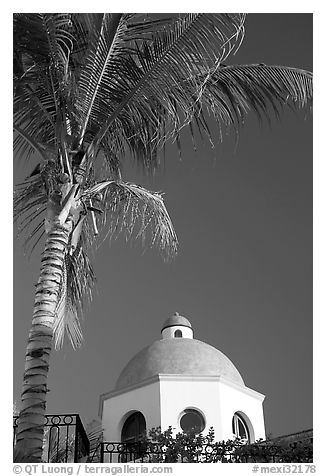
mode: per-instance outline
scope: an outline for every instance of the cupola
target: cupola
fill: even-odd
[[[173,316],[169,317],[164,323],[161,332],[163,339],[172,338],[188,338],[193,339],[193,330],[191,324],[188,319],[182,316],[176,311]]]

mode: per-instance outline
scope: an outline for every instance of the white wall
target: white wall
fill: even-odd
[[[210,376],[195,377],[180,375],[160,375],[158,380],[136,388],[132,388],[127,392],[112,392],[103,403],[103,413],[102,422],[104,430],[104,440],[109,441],[120,441],[122,426],[128,416],[135,411],[141,411],[145,417],[147,430],[159,426],[164,430],[171,426],[175,433],[181,431],[179,420],[182,413],[186,408],[193,408],[201,412],[205,418],[206,424],[203,434],[207,433],[210,427],[214,428],[216,441],[232,439],[232,418],[235,412],[242,412],[250,421],[252,425],[248,424],[252,441],[265,437],[264,419],[262,403],[264,398],[262,394],[236,384],[232,384],[221,378]]]
[[[129,415],[135,411],[140,411],[144,415],[146,422],[146,429],[148,430],[154,427],[160,426],[160,407],[159,382],[155,382],[143,387],[136,388],[127,392],[114,394],[103,402],[103,409],[102,424],[104,431],[104,441],[121,441],[121,432],[123,424]]]
[[[160,391],[161,399],[161,413],[162,429],[166,429],[171,425],[176,432],[182,431],[179,422],[180,414],[187,408],[193,408],[200,411],[204,416],[206,423],[204,433],[207,432],[210,426],[214,426],[219,434],[218,423],[220,419],[220,412],[219,395],[217,382],[206,382],[202,380],[186,378],[171,376],[168,380],[161,376],[161,387]]]
[[[176,429],[175,432],[182,431],[179,422],[180,414],[187,408],[193,408],[199,410],[204,416],[206,423],[203,433],[206,434],[211,426],[214,428],[216,441],[231,439],[233,438],[232,427],[232,419],[235,412],[241,412],[249,419],[248,424],[253,441],[260,438],[265,438],[264,420],[262,403],[264,396],[250,389],[236,385],[231,385],[221,379],[209,377],[205,377],[161,376],[161,382],[160,392],[161,402],[161,415],[162,428],[165,429],[170,425]]]
[[[168,327],[162,330],[162,337],[163,339],[168,338],[177,338],[175,337],[174,337],[174,333],[178,328],[182,333],[182,338],[193,338],[193,331],[191,328],[184,326],[180,325],[176,325],[174,326]]]
[[[265,428],[262,401],[263,403],[264,396],[247,388],[236,388],[225,383],[220,382],[220,403],[222,408],[220,425],[225,439],[232,438],[232,418],[235,412],[239,412],[243,414],[244,418],[248,418],[251,424],[248,424],[251,442],[261,438],[265,439]]]

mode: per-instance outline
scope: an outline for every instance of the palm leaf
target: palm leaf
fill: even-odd
[[[35,142],[46,144],[54,149],[58,146],[60,153],[74,120],[74,79],[71,74],[70,67],[70,56],[73,45],[71,14],[19,14],[14,16],[14,46],[16,60],[14,70],[15,75],[14,84],[14,118],[18,127],[23,128],[27,135],[33,138]],[[16,141],[15,147],[26,151],[26,143],[22,144],[23,138],[20,134]],[[56,150],[53,155],[57,157]]]
[[[86,304],[91,302],[92,298],[92,293],[95,283],[95,278],[92,266],[85,250],[85,245],[82,238],[80,245],[71,256],[68,252],[65,256],[62,281],[60,288],[60,297],[56,311],[56,316],[53,329],[55,349],[59,349],[63,346],[64,337],[66,334],[74,349],[81,346],[83,339],[80,322],[83,315]]]
[[[95,462],[100,462],[100,450],[101,444],[103,440],[103,430],[101,422],[94,420],[86,426],[86,431],[90,445],[89,452],[88,462],[97,463]]]
[[[92,141],[92,146],[97,147],[105,135],[113,131],[109,128],[114,124],[114,135],[113,139],[128,144],[130,137],[137,138],[148,150],[148,143],[153,142],[153,132],[155,132],[154,147],[167,137],[176,134],[181,124],[182,114],[186,119],[194,97],[200,86],[197,78],[203,67],[209,72],[214,64],[218,64],[229,55],[243,37],[243,15],[215,14],[189,14],[177,21],[171,28],[152,35],[151,41],[135,42],[133,49],[129,54],[124,50],[115,56],[113,64],[108,65],[107,81],[103,83],[101,90],[101,99],[94,114],[94,119],[89,128],[87,139]],[[194,87],[191,95],[175,86],[186,80]],[[163,139],[162,132],[169,123],[171,127],[170,134]],[[160,119],[157,119],[157,109],[161,109]]]
[[[231,65],[220,68],[210,77],[205,90],[205,95],[202,101],[208,110],[212,110],[217,120],[227,125],[242,122],[245,116],[250,110],[254,111],[259,118],[264,117],[269,119],[270,106],[278,117],[279,109],[286,105],[294,105],[301,108],[312,102],[312,73],[294,68],[283,66],[271,66],[256,64],[249,65]]]
[[[14,222],[17,223],[18,229],[18,236],[24,235],[24,243],[26,252],[30,245],[32,251],[44,233],[44,217],[47,201],[47,196],[45,190],[44,183],[40,174],[39,174],[17,186],[14,192]]]
[[[123,16],[120,14],[103,14],[99,16],[101,21],[95,23],[95,27],[89,24],[89,28],[92,27],[88,50],[80,78],[79,85],[79,95],[77,99],[77,110],[79,110],[82,118],[81,130],[78,140],[80,146],[82,142],[93,107],[96,108],[96,96],[101,90],[101,84],[105,78],[111,58],[117,54],[116,50],[121,48],[121,40],[123,32],[125,28],[125,22],[121,21]]]
[[[141,239],[144,247],[149,236],[151,247],[157,247],[166,259],[172,258],[176,254],[178,241],[171,220],[167,211],[162,197],[159,193],[151,192],[137,185],[120,181],[115,181],[111,180],[98,183],[90,188],[83,196],[84,200],[101,195],[98,201],[105,213],[104,213],[100,223],[100,227],[104,232],[104,236],[103,240],[109,237],[112,239],[117,238],[122,232],[126,239]]]
[[[21,129],[18,125],[14,124],[14,131],[30,146],[33,151],[37,153],[42,160],[46,161],[49,159],[48,158],[44,151],[43,147],[38,144],[33,138],[27,134],[26,130]]]

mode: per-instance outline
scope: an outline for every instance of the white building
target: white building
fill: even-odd
[[[104,433],[104,441],[137,441],[137,436],[146,430],[160,426],[164,430],[171,426],[176,432],[194,429],[198,432],[207,433],[210,427],[214,428],[216,441],[226,440],[238,436],[251,442],[265,437],[263,406],[264,395],[251,389],[246,386],[239,372],[228,357],[214,347],[193,338],[193,330],[189,320],[176,313],[163,324],[161,338],[139,352],[131,359],[122,371],[113,391],[100,395],[100,416]]]

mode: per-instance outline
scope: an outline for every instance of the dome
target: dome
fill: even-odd
[[[188,327],[192,329],[192,327],[190,321],[186,318],[178,314],[178,312],[175,312],[175,314],[167,319],[164,323],[162,327],[162,331],[166,328],[174,326],[183,326]]]
[[[156,341],[136,354],[129,362],[122,371],[116,383],[116,390],[122,389],[130,385],[138,384],[144,380],[158,374],[171,374],[197,376],[221,376],[231,382],[244,386],[243,380],[240,374],[232,362],[221,352],[215,348],[199,340],[186,338],[170,338]],[[166,321],[165,325],[173,318],[177,316],[173,316]]]

